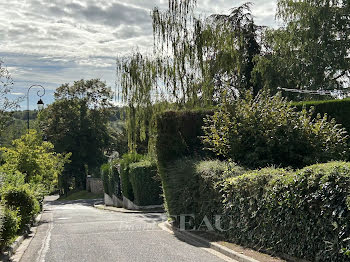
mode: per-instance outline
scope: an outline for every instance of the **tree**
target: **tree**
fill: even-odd
[[[30,130],[29,134],[24,135],[20,138],[13,141],[13,146],[0,148],[0,149],[4,163],[1,167],[1,171],[7,174],[13,174],[13,176],[19,176],[18,172],[24,175],[24,183],[41,184],[45,186],[46,190],[50,190],[57,184],[58,178],[63,170],[64,165],[69,162],[70,154],[59,154],[54,152],[54,146],[49,142],[43,142],[41,136],[34,130]]]
[[[18,103],[21,99],[13,100],[9,99],[8,96],[11,92],[13,88],[13,84],[14,84],[10,74],[8,70],[4,65],[3,61],[1,59],[0,61],[0,130],[1,132],[4,128],[6,124],[11,117],[10,112],[18,107]]]
[[[39,119],[44,133],[48,140],[53,143],[57,152],[72,152],[71,161],[65,168],[64,173],[59,182],[63,193],[67,193],[70,187],[84,189],[86,185],[86,176],[87,172],[91,173],[101,165],[105,160],[105,151],[112,140],[108,131],[109,110],[108,109],[111,105],[111,100],[112,96],[111,91],[104,83],[97,79],[76,81],[73,85],[65,84],[59,87],[55,93],[55,102],[41,113]]]
[[[152,13],[154,44],[154,54],[150,56],[136,52],[131,57],[118,60],[117,72],[120,82],[120,93],[124,102],[128,104],[127,117],[127,127],[130,151],[136,151],[138,142],[146,141],[149,139],[152,127],[151,120],[154,113],[161,111],[170,107],[178,109],[186,108],[207,107],[215,105],[223,94],[235,97],[247,89],[251,89],[256,94],[260,88],[259,82],[252,83],[252,72],[255,65],[255,56],[260,54],[259,32],[263,29],[255,25],[250,9],[250,3],[232,9],[230,15],[221,15],[215,14],[203,20],[196,12],[197,0],[169,0],[169,9],[162,11],[155,7]]]
[[[270,48],[259,62],[257,69],[263,76],[263,80],[265,85],[273,89],[278,89],[276,87],[304,90],[316,90],[320,91],[327,90],[342,90],[349,87],[350,73],[350,44],[349,40],[350,34],[350,2],[338,0],[315,0],[307,1],[285,0],[279,0],[278,4],[277,17],[284,21],[285,26],[276,30],[271,30],[267,36],[268,44]]]

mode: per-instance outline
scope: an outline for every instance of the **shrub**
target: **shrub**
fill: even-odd
[[[160,174],[162,181],[165,199],[166,208],[169,216],[173,218],[176,225],[179,223],[177,215],[186,214],[195,214],[198,219],[194,221],[196,227],[199,225],[205,215],[209,218],[213,218],[213,215],[222,213],[221,212],[222,203],[221,205],[222,198],[219,191],[220,183],[224,178],[225,174],[229,170],[231,171],[229,176],[239,175],[243,173],[243,169],[234,165],[228,165],[228,163],[216,160],[202,161],[195,159],[185,157],[174,161],[172,164],[168,164],[166,168],[163,168]]]
[[[20,218],[21,216],[20,230],[24,230],[25,226],[31,223],[34,217],[40,210],[39,203],[35,197],[32,191],[29,190],[27,186],[13,187],[9,186],[9,187],[5,189],[3,193],[2,198],[7,208],[14,210],[18,210]]]
[[[294,103],[292,104],[295,106],[301,111],[304,106],[307,109],[314,107],[315,113],[316,115],[319,114],[323,115],[326,114],[333,118],[339,123],[346,129],[349,134],[350,132],[350,121],[349,117],[350,113],[350,98],[345,98],[347,99],[335,100],[313,101]]]
[[[100,169],[101,169],[101,178],[103,183],[104,191],[107,194],[112,197],[113,192],[114,194],[115,189],[115,185],[111,180],[111,175],[112,171],[111,170],[111,165],[108,163],[106,163],[102,165]]]
[[[124,196],[129,199],[129,200],[134,201],[134,195],[132,185],[130,181],[129,174],[129,164],[141,161],[144,157],[143,156],[136,153],[134,153],[124,154],[120,162],[120,169],[121,187],[123,196]]]
[[[14,240],[17,235],[17,233],[19,229],[20,224],[20,220],[21,220],[17,210],[12,210],[7,208],[3,208],[3,216],[4,214],[3,220],[3,224],[1,236],[0,241],[0,247],[2,248],[10,244],[11,244],[12,240]]]
[[[243,245],[287,254],[312,261],[348,261],[344,254],[350,250],[349,235],[350,237],[350,214],[347,202],[350,192],[350,163],[334,162],[326,164],[314,165],[295,172],[282,169],[266,169],[250,172],[241,176],[227,179],[224,184],[223,190],[224,194],[224,214],[232,220],[227,221],[224,227],[229,228],[229,221],[233,226],[226,234],[227,240]]]
[[[156,141],[156,151],[158,160],[162,165],[182,157],[188,156],[207,157],[212,155],[207,151],[203,151],[203,145],[200,138],[203,134],[202,127],[204,123],[203,120],[208,114],[212,114],[212,111],[208,110],[201,111],[170,111],[159,114],[156,117],[157,134]]]
[[[347,158],[348,152],[347,141],[348,137],[346,131],[333,120],[329,120],[327,116],[322,117],[318,115],[313,119],[312,112],[305,109],[300,112],[278,94],[270,98],[268,91],[263,91],[254,98],[249,92],[243,98],[236,101],[233,106],[224,104],[212,116],[208,116],[204,129],[205,135],[203,139],[209,149],[219,155],[232,159],[240,164],[253,168],[264,167],[270,165],[292,166],[298,168],[319,162],[326,162],[332,160],[343,160]]]
[[[130,164],[129,171],[130,181],[133,189],[134,197],[134,204],[141,206],[154,205],[158,205],[162,204],[162,200],[161,196],[162,192],[160,180],[157,176],[157,167],[155,163],[150,161],[145,160],[137,163]]]
[[[120,184],[120,180],[119,173],[117,167],[117,163],[118,162],[115,161],[101,165],[101,178],[103,182],[104,190],[104,192],[110,196],[114,195],[120,197],[121,195]]]

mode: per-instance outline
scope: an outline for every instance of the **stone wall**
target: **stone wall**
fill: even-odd
[[[86,190],[93,193],[98,194],[104,193],[103,184],[102,180],[99,178],[94,178],[88,177],[86,181]]]

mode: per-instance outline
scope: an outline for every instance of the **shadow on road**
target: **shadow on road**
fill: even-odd
[[[92,206],[95,204],[97,204],[103,202],[103,199],[89,199],[71,200],[60,200],[59,201],[58,196],[54,197],[49,197],[45,198],[44,204],[48,206],[66,205],[79,204],[77,205],[88,206]]]

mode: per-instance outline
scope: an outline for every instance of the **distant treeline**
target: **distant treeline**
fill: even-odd
[[[109,109],[110,111],[110,119],[108,119],[112,122],[125,119],[125,107],[113,107]],[[12,112],[12,117],[15,119],[22,120],[26,120],[28,119],[27,110],[20,110]],[[30,110],[29,113],[29,118],[30,120],[34,120],[37,118],[38,114],[38,110]]]

